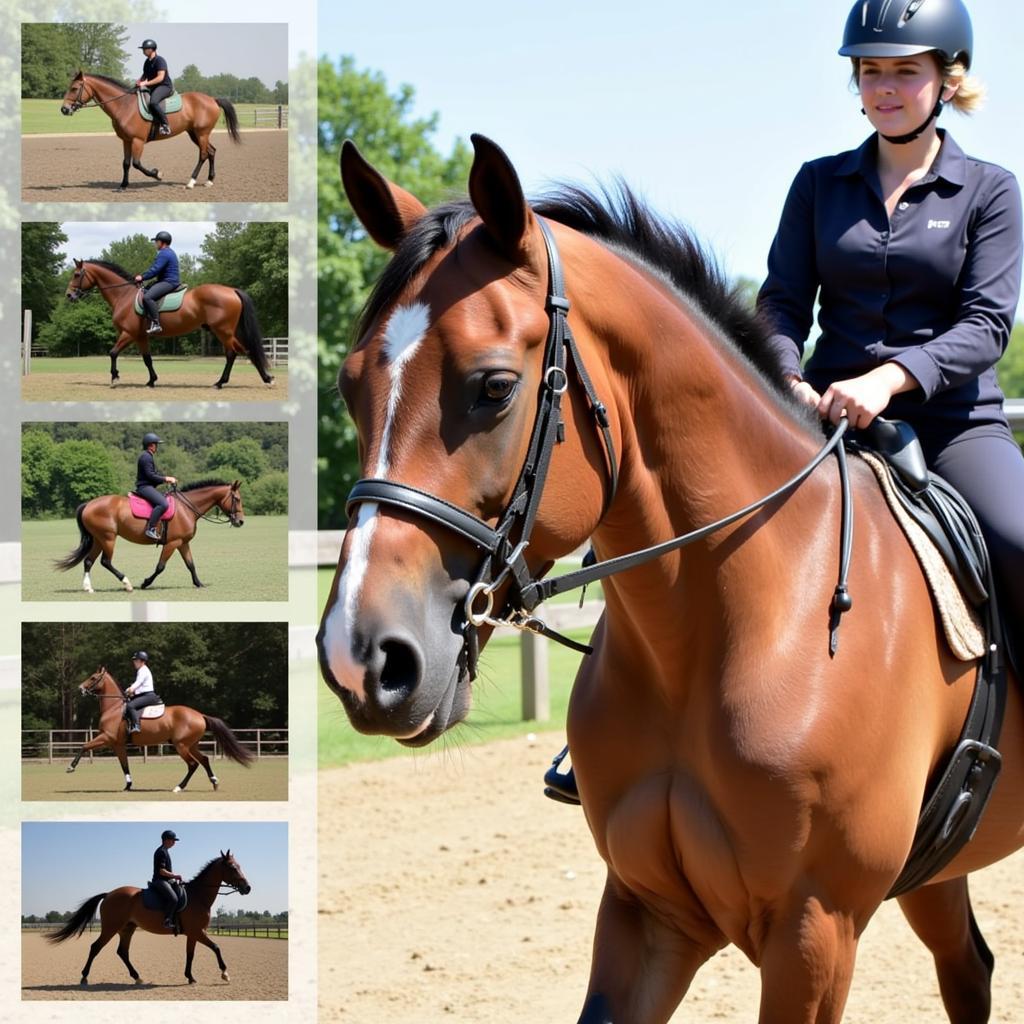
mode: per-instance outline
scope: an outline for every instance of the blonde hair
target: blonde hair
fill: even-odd
[[[982,106],[986,97],[986,87],[976,76],[969,74],[963,62],[959,60],[943,61],[935,50],[929,52],[942,75],[944,86],[957,85],[958,89],[948,104],[959,112],[965,114],[972,114]],[[852,70],[851,83],[855,88],[859,88],[860,58],[851,56]]]

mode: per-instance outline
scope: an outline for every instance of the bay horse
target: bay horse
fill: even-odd
[[[67,774],[75,771],[83,755],[94,750],[109,748],[115,752],[125,777],[124,791],[130,791],[133,784],[127,757],[127,747],[130,742],[139,748],[168,744],[173,746],[186,765],[188,771],[172,792],[177,793],[184,791],[197,768],[202,765],[215,791],[220,787],[208,758],[201,750],[199,745],[206,731],[211,732],[229,759],[245,767],[251,765],[254,755],[240,743],[229,727],[220,719],[183,705],[167,705],[159,718],[140,717],[141,731],[130,734],[123,712],[128,699],[113,676],[102,666],[79,685],[81,695],[94,694],[101,702],[97,736],[84,743],[67,768]]]
[[[656,217],[625,188],[601,198],[569,187],[531,208],[511,162],[495,144],[475,135],[468,200],[430,210],[343,145],[340,169],[349,201],[371,238],[394,253],[362,312],[338,384],[357,428],[364,477],[349,496],[351,518],[317,638],[322,674],[356,729],[422,747],[467,716],[476,657],[510,593],[522,595],[560,558],[591,538],[600,564],[695,530],[699,540],[604,580],[606,605],[572,690],[567,732],[584,813],[607,871],[580,1024],[659,1024],[669,1020],[702,963],[731,942],[761,969],[760,1024],[837,1024],[842,1016],[860,936],[907,861],[923,800],[957,741],[974,688],[975,664],[952,659],[917,562],[865,462],[850,456],[848,496],[855,516],[841,644],[830,645],[843,492],[831,458],[782,499],[737,518],[735,514],[822,458],[822,425],[791,398],[767,346],[769,335],[687,232]],[[929,883],[898,897],[909,923],[933,954],[947,1015],[956,1024],[988,1020],[993,959],[971,910],[966,876],[1024,845],[1024,700],[1011,677],[1002,725],[1002,773],[974,838]],[[541,631],[539,619],[505,614],[512,624]],[[546,235],[566,274],[561,290]],[[698,529],[724,517],[732,524],[711,534]]]
[[[174,934],[164,924],[164,911],[144,907],[142,890],[134,886],[122,886],[105,893],[99,893],[83,902],[65,925],[58,931],[45,935],[50,942],[56,944],[73,937],[80,937],[91,922],[100,903],[100,935],[91,945],[87,961],[83,969],[80,984],[86,987],[93,960],[114,935],[119,935],[117,953],[126,966],[135,984],[142,984],[142,978],[130,961],[129,952],[132,935],[139,928],[151,933],[163,935]],[[246,896],[252,889],[230,849],[205,865],[191,881],[185,883],[188,901],[179,918],[181,929],[187,937],[186,948],[185,976],[189,984],[195,984],[192,965],[196,944],[200,943],[213,951],[224,981],[230,981],[227,968],[219,947],[207,934],[211,918],[211,908],[222,886]]]
[[[153,573],[142,582],[141,589],[147,589],[164,569],[167,562],[175,551],[179,552],[197,589],[204,586],[198,577],[189,545],[197,530],[199,520],[226,522],[235,528],[244,526],[244,512],[238,479],[231,484],[218,480],[205,480],[176,489],[173,495],[176,507],[173,517],[163,523],[166,529],[157,542],[145,535],[146,520],[133,515],[128,497],[123,495],[106,495],[78,505],[76,517],[80,532],[80,543],[77,549],[55,562],[55,569],[67,571],[80,563],[84,564],[83,590],[93,593],[90,571],[96,559],[115,576],[128,593],[134,589],[129,579],[113,565],[112,557],[117,537],[121,536],[136,544],[161,546],[158,561]],[[224,513],[226,520],[213,519],[213,514]]]
[[[202,327],[208,328],[222,344],[226,361],[220,377],[212,386],[220,389],[228,383],[234,362],[239,354],[248,356],[265,384],[271,385],[274,379],[269,372],[261,330],[253,300],[245,291],[221,284],[203,284],[189,288],[178,310],[160,313],[161,336],[174,337],[183,335]],[[146,332],[147,317],[135,312],[134,303],[139,287],[131,274],[118,264],[109,261],[74,259],[75,267],[65,293],[65,298],[74,303],[94,288],[110,308],[118,336],[110,352],[111,387],[115,387],[120,376],[117,366],[118,355],[132,342],[138,346],[149,375],[146,387],[154,387],[158,379],[149,350],[150,337]]]
[[[166,115],[171,132],[168,136],[151,135],[155,122],[146,120],[138,111],[138,90],[111,77],[79,70],[71,80],[62,101],[61,114],[69,116],[86,106],[97,106],[110,117],[114,131],[123,143],[123,176],[119,189],[123,191],[128,188],[130,165],[154,180],[163,180],[158,169],[145,167],[140,160],[146,141],[158,142],[186,132],[199,151],[199,159],[185,188],[193,189],[204,162],[208,162],[208,179],[204,184],[207,188],[214,183],[216,147],[208,140],[223,110],[229,138],[236,144],[241,142],[237,114],[231,101],[198,92],[181,93],[182,106],[180,111]]]

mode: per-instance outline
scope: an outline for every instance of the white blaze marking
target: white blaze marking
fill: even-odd
[[[360,504],[355,522],[348,531],[352,538],[348,559],[339,582],[336,602],[329,612],[325,626],[325,647],[329,662],[339,683],[351,688],[361,700],[365,697],[362,684],[363,668],[354,661],[351,646],[361,592],[368,572],[371,541],[376,528],[378,504],[370,502]],[[392,314],[384,331],[383,350],[388,360],[391,384],[376,464],[372,476],[385,479],[390,468],[392,435],[398,406],[401,399],[405,369],[418,349],[429,326],[429,307],[421,302],[396,309]]]

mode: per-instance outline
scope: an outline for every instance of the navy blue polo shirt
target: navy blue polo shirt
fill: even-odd
[[[158,54],[151,58],[147,58],[144,62],[142,77],[143,81],[149,81],[153,79],[160,70],[164,71],[165,75],[164,79],[158,84],[167,86],[173,88],[173,82],[169,74],[169,70],[165,58]]]
[[[813,324],[813,306],[818,298],[820,334],[802,375],[820,392],[837,380],[858,376],[889,360],[903,365],[920,386],[893,398],[885,414],[907,419],[922,432],[934,431],[949,436],[974,424],[1006,424],[994,366],[1006,348],[1021,287],[1022,219],[1020,191],[1014,175],[999,166],[966,156],[948,133],[940,129],[941,147],[929,172],[904,192],[890,221],[886,213],[877,168],[877,134],[855,150],[805,163],[791,186],[768,260],[768,274],[757,301],[774,325],[773,343],[787,372],[799,376],[801,352]]]
[[[176,285],[180,284],[180,274],[178,258],[170,246],[158,250],[151,266],[142,274],[143,280],[153,278]]]

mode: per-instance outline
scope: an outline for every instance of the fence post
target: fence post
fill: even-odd
[[[23,314],[23,375],[28,376],[31,371],[32,326],[32,313],[31,309],[24,309]]]
[[[543,637],[529,630],[523,630],[520,635],[520,640],[522,667],[522,716],[524,720],[548,721],[550,718],[549,679],[547,645]]]
[[[53,764],[53,730],[48,731],[48,764]]]
[[[280,103],[277,108],[277,125],[278,129],[282,128],[283,111],[283,107]]]

